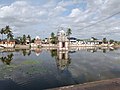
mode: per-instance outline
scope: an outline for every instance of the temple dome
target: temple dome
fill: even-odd
[[[58,36],[65,35],[66,35],[66,32],[63,30],[59,31],[58,32]]]
[[[38,36],[37,35],[35,39],[36,39],[36,40],[41,38]]]

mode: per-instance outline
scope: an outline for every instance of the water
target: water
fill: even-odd
[[[38,90],[52,88],[69,85],[76,84],[81,84],[83,83],[95,81],[108,79],[115,78],[120,78],[120,49],[112,49],[104,48],[106,49],[86,48],[73,48],[69,50],[71,51],[58,51],[54,49],[52,50],[41,49],[27,50],[5,50],[0,52],[1,57],[4,57],[9,58],[6,56],[11,54],[15,55],[11,59],[1,59],[0,64],[0,90],[28,90],[26,89],[33,90]]]

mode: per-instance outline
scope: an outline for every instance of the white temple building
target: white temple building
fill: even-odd
[[[58,41],[58,50],[68,50],[69,46],[69,41],[65,31],[62,30],[57,33]]]

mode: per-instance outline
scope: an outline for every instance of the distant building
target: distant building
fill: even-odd
[[[34,43],[34,44],[39,45],[41,45],[41,38],[40,40],[39,36],[36,36]]]
[[[15,47],[16,41],[14,40],[2,40],[1,39],[0,44],[1,47],[5,47],[8,48],[6,47],[10,48]]]
[[[57,33],[58,41],[58,50],[68,50],[69,45],[69,41],[67,36],[65,32],[65,31],[62,30]]]
[[[69,37],[68,40],[69,38],[69,43],[72,44],[77,44],[77,38],[73,37]]]
[[[40,47],[42,43],[40,37],[38,36],[36,36],[34,43],[31,43],[31,47]]]
[[[26,38],[26,45],[30,45],[30,39],[28,38]]]

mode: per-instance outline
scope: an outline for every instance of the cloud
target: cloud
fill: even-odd
[[[41,8],[35,6],[31,6],[30,4],[25,1],[17,1],[8,6],[4,6],[0,8],[0,20],[1,18],[2,22],[4,22],[8,23],[12,25],[16,25],[17,27],[20,26],[24,25],[24,26],[26,25],[39,23],[40,22],[39,17],[43,17],[46,13],[46,11],[42,9],[39,9]],[[13,23],[10,23],[11,22]]]
[[[74,8],[69,16],[70,17],[78,17],[81,13],[81,11],[77,8],[75,8],[75,10]]]
[[[44,2],[40,0],[39,2],[43,3],[41,4],[35,4],[39,1],[35,0],[18,0],[9,4],[3,5],[5,4],[1,4],[0,7],[0,28],[4,27],[5,25],[9,25],[12,27],[14,27],[15,32],[22,34],[28,33],[34,36],[37,34],[38,34],[42,37],[46,37],[50,35],[50,32],[57,32],[59,27],[61,27],[61,26],[66,28],[68,27],[72,28],[73,36],[75,36],[79,38],[89,38],[93,36],[102,38],[106,35],[107,38],[110,38],[110,34],[112,34],[111,37],[113,37],[116,39],[120,39],[119,36],[119,34],[115,34],[120,31],[120,24],[119,20],[120,18],[120,14],[113,16],[110,18],[102,22],[96,24],[89,27],[85,28],[84,27],[88,26],[106,18],[118,12],[120,12],[120,1],[118,0],[47,0]],[[33,32],[34,30],[34,33],[30,33]]]

